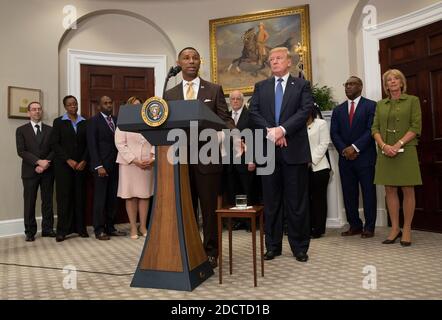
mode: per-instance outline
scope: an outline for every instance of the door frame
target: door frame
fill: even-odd
[[[364,77],[365,95],[376,101],[382,99],[381,68],[379,58],[379,41],[383,39],[413,30],[438,21],[442,19],[442,1],[422,9],[376,25],[363,28],[364,70]]]
[[[167,60],[166,55],[153,55],[131,54],[89,51],[73,49],[67,49],[67,86],[68,94],[74,95],[81,102],[81,79],[80,64],[86,64],[108,66],[135,67],[141,67],[154,68],[155,86],[155,95],[162,98],[162,93],[163,87],[167,73],[167,66],[166,68]],[[79,113],[81,113],[81,103],[79,109]]]

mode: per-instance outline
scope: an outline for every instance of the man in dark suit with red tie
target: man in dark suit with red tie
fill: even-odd
[[[341,233],[342,236],[351,236],[361,234],[361,238],[370,238],[374,236],[376,217],[376,188],[374,184],[374,179],[376,156],[375,142],[371,134],[371,128],[377,103],[361,96],[363,85],[361,78],[353,76],[345,82],[345,92],[348,100],[334,109],[331,120],[331,138],[339,154],[339,169],[347,220],[350,225],[349,229]],[[359,217],[359,185],[361,186],[363,201],[365,221],[365,226]]]
[[[288,239],[291,250],[297,261],[305,262],[309,259],[307,253],[309,246],[310,238],[308,184],[308,165],[311,159],[306,123],[313,106],[313,99],[309,82],[290,75],[289,70],[292,64],[292,59],[287,47],[278,47],[271,50],[269,57],[269,61],[273,77],[256,83],[250,106],[250,120],[254,127],[265,131],[263,143],[275,143],[275,168],[272,174],[262,176],[265,222],[265,241],[267,251],[264,256],[264,260],[272,260],[277,256],[281,255],[283,232],[283,217],[285,212],[288,226]]]
[[[213,268],[217,266],[218,248],[217,222],[215,211],[217,208],[217,198],[220,193],[221,183],[221,176],[223,168],[221,162],[218,164],[211,163],[207,164],[198,163],[189,165],[189,171],[193,206],[196,214],[198,206],[198,198],[200,202],[203,220],[203,245],[210,263]],[[182,68],[183,82],[166,92],[164,96],[164,100],[188,100],[197,99],[203,102],[211,110],[226,122],[227,127],[231,129],[235,128],[233,120],[229,115],[222,87],[202,79],[198,76],[201,60],[198,52],[195,48],[187,47],[179,51],[177,64]]]
[[[113,102],[111,98],[107,96],[101,96],[99,104],[99,112],[89,120],[87,128],[87,141],[90,158],[90,168],[93,174],[94,180],[93,222],[96,239],[101,240],[109,240],[111,236],[125,236],[126,233],[115,229],[114,222],[116,216],[117,202],[118,177],[119,173],[116,161],[118,151],[115,145],[115,140],[116,118],[112,115],[113,107]]]
[[[24,193],[24,221],[26,241],[34,241],[37,230],[37,225],[35,217],[35,205],[39,186],[41,193],[42,233],[42,237],[55,237],[55,233],[53,230],[54,217],[53,219],[53,193],[54,175],[51,163],[54,154],[51,150],[50,143],[50,136],[52,127],[42,123],[43,110],[40,102],[32,102],[27,106],[30,122],[16,129],[16,139],[17,153],[22,159],[22,166],[21,175],[23,183]]]

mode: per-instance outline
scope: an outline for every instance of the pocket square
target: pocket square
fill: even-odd
[[[211,102],[213,100],[209,99],[205,99],[204,102]]]

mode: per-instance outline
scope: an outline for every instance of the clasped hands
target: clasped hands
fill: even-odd
[[[397,143],[392,146],[387,144],[384,145],[382,149],[383,152],[386,156],[391,157],[395,157],[398,153],[400,148],[401,150],[402,146],[398,141]]]
[[[84,160],[78,162],[72,159],[68,159],[66,162],[73,170],[78,171],[83,171],[86,165],[86,161]]]
[[[136,166],[143,170],[151,169],[153,164],[156,158],[152,157],[148,160],[142,160],[134,159],[133,162]]]
[[[35,172],[39,173],[39,174],[44,172],[45,170],[49,168],[51,160],[41,159],[37,161],[37,166],[35,168]]]
[[[284,133],[281,127],[274,127],[270,128],[266,128],[267,132],[267,134],[266,138],[274,143],[275,143],[276,146],[281,147],[287,147],[287,141],[284,135]]]
[[[342,154],[347,160],[355,160],[358,156],[359,154],[352,145],[349,146],[343,149]]]

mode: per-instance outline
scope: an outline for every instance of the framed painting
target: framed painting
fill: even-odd
[[[42,103],[42,94],[41,90],[37,89],[24,88],[20,87],[16,87],[8,86],[8,118],[24,119],[28,119],[27,111],[27,107],[30,102],[37,102]]]
[[[246,95],[252,94],[255,83],[269,77],[271,73],[268,61],[268,56],[271,49],[277,47],[287,47],[292,56],[292,65],[290,71],[292,75],[303,77],[311,81],[311,61],[309,19],[309,5],[301,6],[230,17],[209,20],[210,32],[211,70],[213,82],[222,85],[226,95],[236,89],[240,90]]]

